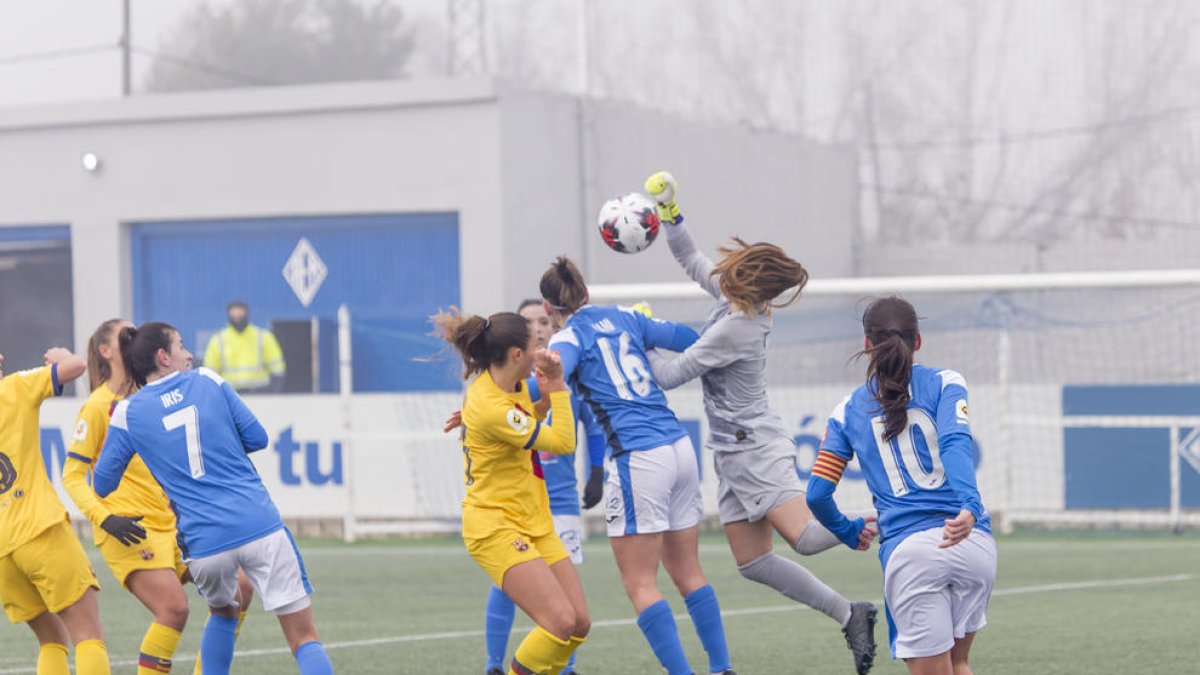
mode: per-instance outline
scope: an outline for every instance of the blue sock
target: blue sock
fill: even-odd
[[[496,668],[505,670],[504,663],[506,651],[515,615],[515,603],[500,589],[493,585],[490,591],[486,606],[485,637],[487,652],[487,669]]]
[[[676,622],[668,604],[664,598],[643,610],[637,617],[637,623],[650,645],[653,652],[669,675],[692,675],[693,671],[688,663],[679,637]]]
[[[232,663],[238,619],[211,614],[208,619],[202,636],[201,647],[202,669],[203,675],[228,675]]]
[[[310,641],[300,645],[297,649],[295,656],[299,669],[300,675],[333,675],[334,671],[328,654],[320,641]]]
[[[709,673],[720,673],[731,668],[731,663],[718,600],[712,585],[706,585],[694,591],[684,598],[688,611],[701,642],[709,658]]]
[[[572,673],[574,670],[573,666],[574,666],[576,658],[576,652],[572,652],[566,667],[563,672],[566,673]]]

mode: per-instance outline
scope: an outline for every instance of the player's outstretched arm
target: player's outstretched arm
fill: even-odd
[[[714,298],[719,299],[721,295],[718,280],[712,276],[713,262],[701,252],[683,222],[683,218],[675,201],[677,186],[673,177],[664,170],[651,175],[646,181],[644,188],[659,204],[660,219],[665,226],[668,244],[673,256],[689,277]]]
[[[728,365],[741,358],[735,333],[745,322],[719,321],[675,358],[671,359],[655,350],[647,351],[647,357],[656,382],[664,389],[673,389],[704,374],[710,370]]]
[[[44,364],[53,366],[58,385],[60,386],[79,378],[86,370],[86,361],[64,348],[51,348],[44,353]]]

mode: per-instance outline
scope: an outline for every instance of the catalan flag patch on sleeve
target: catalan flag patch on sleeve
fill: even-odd
[[[812,472],[813,476],[818,476],[836,484],[840,481],[848,461],[829,451],[825,450],[821,450],[818,455],[813,467]]]

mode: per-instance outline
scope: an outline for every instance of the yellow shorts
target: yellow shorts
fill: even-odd
[[[125,587],[128,576],[133,572],[140,570],[171,569],[182,580],[187,572],[187,567],[182,561],[182,554],[177,542],[175,530],[159,530],[146,528],[148,538],[137,544],[126,546],[114,537],[105,536],[98,547],[114,576],[121,585]]]
[[[28,622],[46,611],[58,613],[76,603],[90,587],[99,590],[98,581],[80,542],[68,522],[64,521],[50,527],[0,560],[0,601],[10,621],[14,623]]]
[[[484,538],[464,538],[468,552],[499,588],[503,588],[504,574],[515,565],[540,558],[550,565],[571,557],[553,529],[547,534],[540,537],[530,537],[515,530],[502,528],[496,530],[490,535]]]

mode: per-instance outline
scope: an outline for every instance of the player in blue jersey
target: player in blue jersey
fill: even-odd
[[[584,536],[575,468],[575,453],[559,455],[538,451],[549,500],[555,530],[575,565],[583,563],[582,543]],[[515,602],[493,583],[486,605],[485,624],[485,641],[487,652],[486,675],[503,675],[505,655],[515,616]],[[603,433],[586,406],[580,405],[574,396],[572,402],[576,417],[587,429],[587,449],[591,467],[582,507],[590,508],[599,502],[602,486],[605,443]],[[554,330],[542,300],[528,299],[520,304],[518,313],[527,319],[536,337],[537,349],[545,348]],[[533,401],[541,400],[536,379],[532,377],[526,383]],[[461,416],[453,416],[446,429],[459,427]],[[574,652],[563,675],[574,674]]]
[[[591,409],[605,433],[610,454],[603,498],[610,542],[627,594],[638,613],[638,625],[668,675],[693,673],[682,648],[673,614],[655,585],[660,561],[682,595],[709,660],[709,673],[732,673],[718,600],[698,561],[698,525],[703,517],[697,455],[685,430],[670,409],[646,362],[645,350],[656,348],[681,351],[697,340],[696,332],[686,326],[649,318],[632,308],[588,305],[588,289],[577,267],[565,257],[559,257],[541,279],[540,290],[549,312],[564,327],[551,339],[550,348],[559,352],[569,386]]]
[[[833,492],[848,461],[857,456],[879,514],[880,553],[892,656],[906,661],[911,674],[969,675],[968,656],[975,632],[985,625],[987,605],[996,575],[996,547],[991,535],[991,522],[976,485],[965,381],[959,373],[914,364],[914,353],[921,345],[917,315],[911,303],[894,296],[873,301],[864,314],[864,354],[869,357],[866,384],[858,387],[837,406],[829,420],[826,435],[810,478],[807,499],[813,514],[849,547],[857,549],[864,520],[846,518],[834,503]]]
[[[300,554],[248,455],[269,444],[265,430],[231,386],[210,369],[189,370],[192,358],[174,327],[161,323],[147,323],[138,328],[123,328],[119,340],[127,372],[140,391],[117,405],[112,414],[109,431],[94,472],[94,489],[101,498],[115,490],[135,452],[144,462],[167,495],[178,518],[178,537],[183,556],[197,588],[212,611],[201,641],[202,674],[228,674],[232,662],[235,632],[239,618],[237,571],[243,569],[263,601],[264,608],[276,614],[302,675],[323,675],[334,672],[328,656],[317,637],[309,595],[311,590]]]

